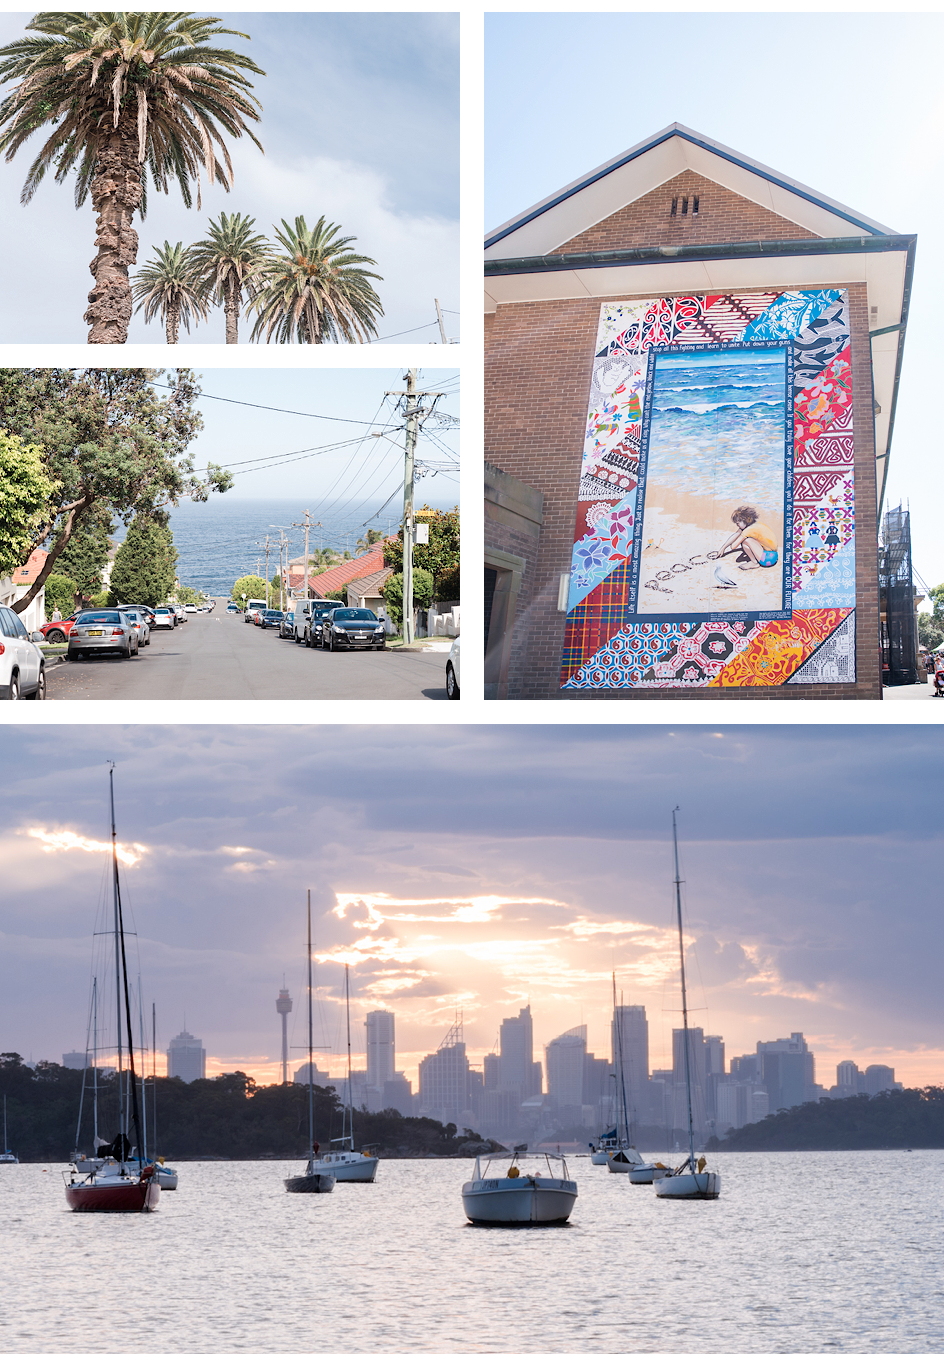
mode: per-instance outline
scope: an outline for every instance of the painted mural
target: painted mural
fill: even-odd
[[[603,304],[595,355],[573,551],[561,686],[566,689],[742,687],[855,681],[853,435],[848,301],[843,291],[823,290],[663,299]]]

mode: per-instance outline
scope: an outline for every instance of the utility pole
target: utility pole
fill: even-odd
[[[303,578],[303,586],[304,590],[301,595],[306,601],[309,596],[308,580],[309,568],[309,534],[311,525],[310,520],[311,515],[309,510],[304,510],[304,523],[291,524],[295,527],[304,528],[305,536]]]
[[[442,344],[448,344],[447,339],[442,312],[438,298],[434,300],[436,308],[438,321],[441,337]]]
[[[414,463],[417,435],[420,415],[429,416],[443,393],[438,391],[416,391],[416,369],[410,369],[404,377],[407,387],[405,391],[386,391],[385,396],[396,396],[405,398],[404,411],[406,417],[403,519],[403,563],[402,638],[405,645],[412,644],[414,639],[412,609],[413,549],[415,531],[413,509]],[[430,396],[434,401],[428,409],[423,408],[416,400]]]

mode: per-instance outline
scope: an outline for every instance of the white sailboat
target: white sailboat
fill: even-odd
[[[3,1150],[0,1154],[0,1163],[7,1164],[18,1164],[19,1160],[17,1156],[11,1152],[8,1145],[7,1132],[7,1108],[6,1095],[4,1095],[3,1102],[3,1111],[4,1115],[3,1126],[4,1130],[3,1141]]]
[[[318,1159],[319,1146],[314,1139],[313,1059],[312,978],[312,959],[310,893],[309,889],[308,897],[308,1067],[309,1149],[308,1165],[304,1174],[283,1179],[285,1187],[289,1193],[328,1193],[334,1189],[335,1178],[332,1173],[321,1169],[322,1165]]]
[[[673,837],[677,920],[679,940],[683,1021],[683,1043],[685,1067],[689,1148],[688,1157],[674,1170],[654,1181],[656,1197],[675,1199],[717,1199],[720,1193],[720,1174],[707,1170],[706,1158],[702,1156],[696,1161],[694,1152],[691,1053],[688,1021],[683,934],[677,835],[676,808],[673,812]]]
[[[606,1165],[609,1172],[624,1175],[644,1164],[644,1160],[633,1144],[627,1104],[622,1034],[622,1015],[617,1009],[615,977],[614,971],[612,988],[613,998],[613,1015],[616,1028],[616,1043],[615,1050],[617,1102],[617,1142],[606,1154]]]
[[[379,1159],[369,1153],[356,1150],[354,1144],[351,1057],[349,967],[345,963],[345,985],[347,1040],[347,1072],[341,1137],[331,1140],[332,1150],[314,1160],[311,1170],[330,1175],[338,1182],[361,1183],[370,1183],[374,1181]]]

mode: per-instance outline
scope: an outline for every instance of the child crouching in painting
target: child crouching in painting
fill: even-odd
[[[772,530],[765,524],[758,521],[757,511],[748,505],[736,508],[731,518],[737,529],[721,548],[719,557],[739,551],[736,562],[743,571],[761,567],[774,567],[778,561],[777,539]]]

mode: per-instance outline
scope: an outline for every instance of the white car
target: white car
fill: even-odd
[[[44,638],[40,631],[29,633],[18,615],[8,607],[0,606],[0,698],[10,700],[24,699],[44,700],[46,695],[45,659],[39,645]]]
[[[458,636],[454,641],[448,656],[446,666],[446,692],[449,699],[458,700],[460,696],[460,639]]]

